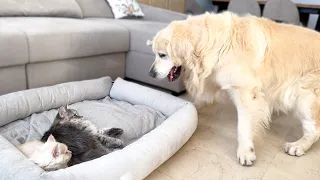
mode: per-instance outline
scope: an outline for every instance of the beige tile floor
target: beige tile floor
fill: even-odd
[[[206,107],[199,111],[199,122],[197,130],[188,142],[173,156],[147,177],[145,180],[241,180],[320,180],[320,143],[316,143],[308,153],[301,157],[292,157],[284,153],[283,147],[283,143],[287,141],[294,141],[301,137],[302,131],[299,122],[289,115],[274,115],[271,128],[261,140],[255,143],[255,147],[257,159],[252,167],[241,167],[236,160],[236,148],[237,144],[236,139],[236,109],[231,105],[216,105],[218,106]]]

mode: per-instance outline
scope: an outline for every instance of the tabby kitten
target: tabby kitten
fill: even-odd
[[[119,136],[123,135],[123,130],[119,128],[105,128],[101,129],[97,128],[94,124],[87,120],[85,120],[81,117],[75,109],[69,109],[64,106],[59,108],[58,113],[51,127],[44,135],[41,139],[43,142],[47,141],[48,137],[52,134],[58,142],[64,143],[72,153],[72,157],[68,163],[68,166],[70,166],[95,159],[112,152],[115,150],[123,148],[123,143]]]

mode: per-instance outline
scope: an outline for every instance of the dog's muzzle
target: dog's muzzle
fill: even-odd
[[[154,78],[156,78],[157,74],[157,73],[153,67],[151,67],[151,69],[149,71],[149,76],[150,76]]]

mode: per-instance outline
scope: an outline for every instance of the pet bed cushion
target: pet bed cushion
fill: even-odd
[[[100,179],[104,177],[111,180],[117,180],[127,176],[133,180],[141,180],[176,152],[191,136],[197,125],[197,112],[192,104],[167,94],[128,82],[118,78],[113,85],[109,77],[94,80],[66,83],[54,86],[28,90],[5,95],[0,97],[0,111],[2,115],[0,119],[0,179],[60,179],[72,180],[76,179],[87,180]],[[15,146],[30,140],[39,139],[51,124],[57,112],[56,108],[70,103],[70,108],[77,109],[80,114],[94,122],[98,127],[119,127],[124,129],[123,140],[127,146],[123,149],[101,157],[97,159],[83,163],[64,169],[52,172],[46,172],[26,158]]]

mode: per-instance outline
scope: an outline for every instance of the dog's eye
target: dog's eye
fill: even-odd
[[[162,53],[158,53],[159,57],[162,58],[166,56],[166,55]]]

